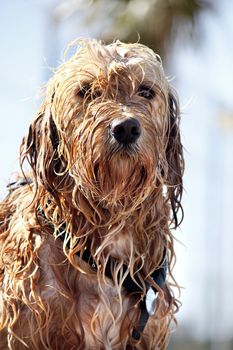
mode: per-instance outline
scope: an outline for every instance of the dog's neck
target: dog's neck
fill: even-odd
[[[60,199],[59,206],[49,193],[39,196],[44,199],[43,203],[37,203],[37,208],[41,207],[45,214],[46,218],[54,223],[55,228],[65,223],[70,234],[74,237],[81,237],[81,244],[85,245],[86,240],[90,240],[92,247],[92,253],[104,258],[109,255],[125,264],[129,264],[133,259],[135,262],[135,269],[143,265],[145,271],[148,273],[161,263],[162,255],[161,246],[167,247],[167,238],[170,234],[168,223],[169,209],[165,202],[162,191],[158,189],[152,192],[137,208],[129,204],[124,206],[120,202],[118,206],[107,207],[100,202],[88,199],[79,191],[75,193],[71,193]]]
[[[155,265],[159,264],[162,258],[161,247],[166,245],[165,238],[169,230],[168,223],[169,209],[165,202],[162,191],[157,189],[153,192],[136,208],[129,206],[122,206],[122,202],[115,206],[106,208],[101,202],[94,202],[86,199],[83,195],[78,198],[78,206],[74,208],[75,201],[68,203],[67,208],[73,208],[70,214],[70,220],[72,223],[72,231],[74,235],[82,236],[88,233],[88,237],[99,252],[103,252],[127,263],[132,255],[148,260],[149,269]],[[151,248],[150,254],[144,254]]]

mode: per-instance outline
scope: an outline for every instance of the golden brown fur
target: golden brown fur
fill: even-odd
[[[171,268],[175,256],[171,226],[179,226],[178,212],[182,193],[183,158],[179,130],[179,106],[164,74],[160,59],[148,48],[139,44],[125,44],[118,42],[106,46],[94,40],[79,40],[77,52],[56,70],[47,86],[45,99],[21,146],[21,166],[29,162],[31,173],[28,177],[28,184],[12,190],[0,206],[0,349],[52,349],[166,349],[170,323],[178,307],[169,282],[160,290],[156,312],[149,320],[138,342],[132,338],[132,332],[140,317],[140,295],[129,295],[121,285],[125,277],[122,273],[122,264],[128,265],[128,274],[139,277],[143,286],[142,297],[146,290],[145,281],[157,286],[148,276],[160,266],[165,249],[168,257],[168,274],[171,278]],[[114,120],[134,117],[140,122],[142,133],[137,142],[129,150],[115,143],[109,135],[109,127]],[[74,253],[84,251],[86,243],[91,241],[91,251],[98,268],[96,272]],[[114,259],[113,280],[106,277],[104,272],[109,256]],[[155,94],[150,100],[138,92],[145,87]],[[65,223],[67,240],[63,243],[58,237]],[[70,238],[70,249],[66,245]]]

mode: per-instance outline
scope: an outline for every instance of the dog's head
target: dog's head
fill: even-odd
[[[177,224],[176,213],[180,206],[180,198],[182,191],[183,160],[179,129],[179,106],[164,74],[160,58],[151,49],[139,44],[126,44],[118,42],[106,46],[94,40],[78,41],[78,50],[68,61],[59,67],[47,85],[46,98],[36,119],[32,124],[22,147],[22,155],[28,159],[38,182],[58,200],[61,195],[72,194],[73,201],[79,192],[90,202],[100,202],[107,208],[121,203],[124,207],[132,206],[136,207],[153,192],[163,192],[164,199],[170,201],[175,222]]]

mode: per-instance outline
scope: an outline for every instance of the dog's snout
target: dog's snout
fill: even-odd
[[[129,119],[121,120],[114,120],[112,124],[111,125],[111,133],[118,143],[125,144],[135,143],[139,137],[141,133],[141,129],[140,124],[138,120],[134,118],[127,118]]]

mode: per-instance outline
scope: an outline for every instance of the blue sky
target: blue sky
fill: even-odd
[[[233,123],[233,23],[232,19],[233,3],[229,1],[214,2],[216,11],[202,17],[199,29],[200,33],[199,45],[192,46],[187,44],[177,45],[174,51],[174,58],[173,67],[176,77],[174,83],[179,92],[182,104],[187,106],[183,109],[182,128],[183,140],[186,150],[185,155],[186,161],[184,206],[185,210],[185,219],[179,239],[185,244],[185,248],[179,246],[180,252],[177,267],[179,278],[184,281],[183,306],[180,316],[185,318],[186,323],[192,325],[192,334],[201,338],[226,339],[232,332],[233,324],[232,317],[233,307],[227,303],[232,289],[233,281],[231,269],[232,265],[232,228],[231,221],[233,205]],[[226,116],[227,122],[231,127],[227,128],[223,116]]]
[[[1,193],[4,192],[3,187],[7,183],[10,173],[16,169],[19,144],[29,122],[35,113],[38,103],[35,97],[37,90],[42,82],[44,73],[43,68],[43,36],[44,34],[42,30],[43,22],[43,17],[39,6],[35,3],[27,1],[5,1],[1,3],[0,19],[1,51],[0,79],[1,77],[0,94],[1,108],[0,119],[2,127],[0,129],[0,156],[1,164],[4,164],[3,170],[0,177]]]

